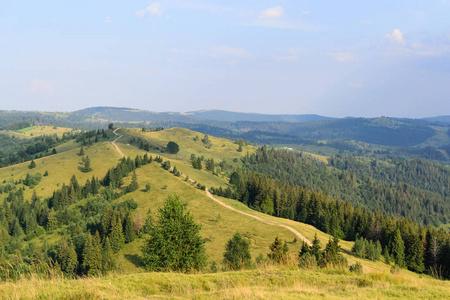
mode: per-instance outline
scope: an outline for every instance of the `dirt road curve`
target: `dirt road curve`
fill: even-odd
[[[293,233],[300,239],[306,243],[310,246],[312,245],[310,241],[297,231],[291,227],[286,225],[282,224],[276,222],[263,219],[259,217],[239,210],[221,201],[216,198],[210,193],[208,189],[206,189],[206,193],[208,197],[216,202],[221,205],[231,210],[235,211],[239,213],[253,218],[265,224],[282,227],[289,230]]]
[[[122,135],[118,136],[119,135],[115,132],[120,128],[116,128],[113,132],[116,136],[116,140],[115,138],[111,143],[119,154],[122,156],[120,157],[124,157],[124,155],[122,151],[121,152],[120,148],[114,143],[122,137]]]
[[[239,210],[221,201],[216,198],[210,193],[208,189],[206,189],[206,195],[211,199],[224,207],[244,215],[248,216],[268,225],[277,226],[287,229],[293,233],[301,240],[308,244],[311,247],[312,243],[296,230],[289,226],[272,221],[266,220],[248,213]],[[120,128],[118,128],[112,132],[118,137],[115,140],[111,141],[111,143],[119,154],[123,157],[125,157],[123,153],[120,149],[115,143],[116,141],[122,137],[123,136],[117,136],[119,135],[115,132]],[[185,177],[185,175],[182,176]],[[189,180],[192,181],[192,179]]]

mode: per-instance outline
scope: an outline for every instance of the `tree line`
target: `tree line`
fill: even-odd
[[[442,276],[448,277],[450,273],[450,235],[447,231],[430,226],[421,225],[406,217],[395,218],[376,210],[372,212],[358,205],[354,206],[348,201],[337,200],[327,196],[323,192],[311,189],[283,180],[276,180],[262,173],[239,169],[230,175],[230,186],[226,188],[211,188],[211,192],[218,195],[239,200],[252,208],[269,214],[310,224],[323,231],[338,238],[353,241],[357,239],[364,238],[375,243],[379,242],[382,248],[396,259],[393,260],[400,266],[418,272],[425,271],[431,273],[441,272]],[[269,161],[270,155],[275,155],[276,151],[266,151],[262,148],[255,155],[262,156],[254,159]],[[281,154],[292,161],[286,162],[286,166],[294,166],[296,162],[294,156]],[[307,172],[308,168],[302,171]]]

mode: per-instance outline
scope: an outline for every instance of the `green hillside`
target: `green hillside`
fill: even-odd
[[[137,190],[125,193],[125,188],[132,183],[132,172],[123,178],[122,188],[101,187],[101,191],[115,192],[120,197],[104,200],[105,193],[84,197],[79,195],[78,199],[59,210],[54,206],[59,225],[38,235],[29,233],[26,224],[21,235],[13,235],[9,241],[16,243],[14,247],[6,245],[3,251],[3,258],[18,262],[17,251],[22,251],[23,262],[32,261],[37,249],[46,249],[51,257],[51,251],[57,251],[62,240],[67,239],[74,244],[83,234],[78,233],[77,225],[88,232],[93,230],[109,207],[120,207],[135,202],[138,207],[131,214],[146,217],[148,212],[154,217],[169,195],[176,193],[185,202],[195,221],[203,226],[200,233],[204,240],[208,263],[207,269],[198,274],[147,273],[143,266],[141,248],[146,238],[144,233],[113,255],[118,267],[112,274],[97,278],[77,279],[67,279],[57,274],[40,278],[36,275],[24,276],[19,281],[0,284],[2,297],[13,298],[60,298],[67,297],[79,299],[114,298],[164,298],[168,297],[211,298],[298,298],[298,294],[308,298],[327,296],[333,298],[352,298],[356,295],[367,298],[374,294],[380,297],[396,296],[406,298],[414,296],[420,291],[420,298],[441,297],[450,286],[425,275],[420,275],[404,270],[391,274],[391,266],[379,261],[375,262],[355,257],[351,252],[354,242],[341,241],[342,253],[349,265],[359,262],[363,265],[363,275],[357,275],[344,268],[329,268],[297,271],[297,257],[302,245],[301,236],[312,242],[316,234],[323,248],[331,237],[310,225],[291,220],[274,217],[251,209],[239,201],[216,196],[210,196],[207,191],[197,188],[197,183],[207,187],[228,186],[230,172],[242,166],[242,158],[255,152],[256,148],[247,145],[239,152],[239,145],[229,140],[209,136],[206,144],[204,134],[181,128],[150,132],[139,129],[117,129],[116,149],[110,140],[83,147],[84,155],[80,155],[80,146],[73,140],[59,146],[57,154],[34,160],[37,167],[30,169],[27,162],[0,169],[1,184],[14,186],[13,192],[22,190],[25,202],[31,201],[34,192],[40,197],[41,207],[55,202],[53,192],[67,186],[72,189],[73,174],[80,185],[94,177],[101,181],[107,172],[122,162],[122,153],[127,157],[159,156],[181,172],[181,176],[175,176],[155,161],[138,167],[134,170],[139,186]],[[255,270],[236,272],[220,272],[220,267],[226,242],[238,231],[250,241],[250,250],[253,260],[261,253],[265,258],[270,251],[269,246],[277,236],[287,243],[291,254],[289,262],[282,268],[268,263],[260,264]],[[192,155],[203,158],[203,163],[213,158],[216,172],[194,169],[190,159]],[[30,209],[4,191],[0,196],[4,210],[14,204]],[[23,180],[28,175],[43,174],[47,172],[35,186],[24,185]],[[181,150],[176,154],[169,154],[165,148],[169,141],[177,142]],[[207,274],[211,262],[216,262],[219,267],[219,274]],[[83,173],[84,161],[87,156],[90,160],[92,171]],[[139,149],[142,143],[149,143],[149,152]],[[32,290],[26,290],[25,286],[33,286]],[[66,224],[64,218],[70,219]]]

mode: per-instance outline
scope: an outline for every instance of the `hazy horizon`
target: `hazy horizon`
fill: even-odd
[[[348,1],[344,4],[333,1],[233,1],[173,0],[128,2],[110,1],[54,2],[45,0],[38,2],[5,2],[0,13],[0,110],[73,111],[95,106],[128,107],[158,112],[183,112],[214,109],[248,113],[275,114],[314,114],[331,117],[377,117],[420,118],[450,115],[450,38],[450,1],[381,1],[373,2]]]

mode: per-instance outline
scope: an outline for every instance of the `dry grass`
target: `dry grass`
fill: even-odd
[[[70,280],[59,277],[49,280],[43,280],[35,277],[14,283],[4,283],[0,285],[0,296],[4,299],[168,299],[317,299],[321,298],[332,299],[386,299],[394,297],[398,299],[447,299],[450,286],[449,282],[439,281],[427,277],[423,278],[405,273],[394,275],[386,273],[373,273],[366,275],[357,275],[346,272],[330,272],[330,270],[299,270],[283,267],[269,266],[258,269],[245,271],[207,274],[147,273],[122,275],[114,274],[98,278],[86,278],[75,280]]]

